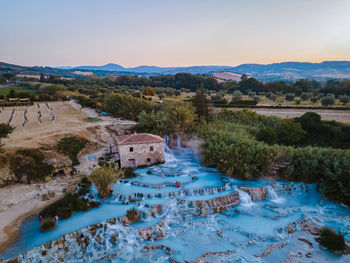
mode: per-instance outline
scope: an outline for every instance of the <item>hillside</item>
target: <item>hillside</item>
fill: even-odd
[[[180,67],[172,67],[142,66],[127,68],[120,65],[111,63],[101,66],[82,66],[74,67],[66,66],[57,68],[36,66],[34,67],[27,67],[0,62],[0,72],[10,72],[15,74],[38,75],[43,72],[46,75],[57,75],[70,78],[84,77],[92,73],[98,76],[104,76],[111,75],[115,76],[124,75],[139,75],[146,76],[153,75],[176,74],[181,72],[195,74],[213,74],[217,73],[242,74],[247,74],[262,81],[283,80],[294,80],[304,78],[327,80],[328,79],[350,79],[350,61],[326,61],[319,63],[297,62],[287,62],[268,64],[242,64],[236,67],[224,66],[202,66]]]

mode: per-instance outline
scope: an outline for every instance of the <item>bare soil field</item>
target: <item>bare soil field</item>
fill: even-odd
[[[350,123],[350,111],[342,110],[324,110],[314,109],[316,110],[310,109],[261,109],[257,108],[255,109],[253,108],[251,109],[259,114],[269,116],[276,116],[286,118],[292,118],[299,117],[305,113],[308,112],[315,112],[320,115],[322,120],[327,120],[331,121],[332,120],[345,123]],[[241,110],[244,108],[229,108],[227,109],[234,110]]]

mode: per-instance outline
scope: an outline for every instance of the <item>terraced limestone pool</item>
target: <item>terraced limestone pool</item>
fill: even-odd
[[[40,233],[37,216],[28,220],[20,227],[21,238],[2,255],[6,259],[15,257],[24,262],[187,262],[283,262],[350,262],[350,255],[342,256],[334,255],[319,247],[313,234],[317,233],[319,227],[327,226],[343,232],[348,243],[350,238],[350,209],[323,199],[315,184],[310,184],[279,182],[266,180],[243,181],[226,177],[213,169],[200,166],[200,160],[190,149],[178,148],[171,151],[166,148],[166,162],[161,165],[136,170],[138,177],[120,181],[113,186],[114,195],[104,202],[101,207],[85,212],[75,213],[71,218],[59,221],[57,228],[47,233]],[[126,211],[133,207],[141,211],[141,221],[130,225],[125,224]],[[181,183],[180,187],[176,187],[176,182]],[[79,237],[84,234],[84,241]],[[96,196],[96,188],[92,191]]]

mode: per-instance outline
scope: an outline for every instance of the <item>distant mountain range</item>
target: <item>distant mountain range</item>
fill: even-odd
[[[120,65],[111,63],[101,66],[82,66],[72,67],[68,66],[55,68],[49,67],[29,67],[21,66],[0,62],[0,72],[3,71],[13,72],[15,74],[26,74],[37,75],[41,73],[55,75],[59,75],[63,77],[86,77],[87,73],[94,74],[98,76],[104,76],[111,75],[115,76],[124,75],[139,75],[143,76],[162,75],[168,74],[171,75],[179,73],[204,74],[217,75],[214,73],[230,73],[228,74],[220,74],[222,80],[226,80],[224,76],[228,76],[229,80],[231,75],[236,78],[242,74],[247,74],[262,81],[281,80],[293,80],[302,78],[319,79],[350,79],[350,61],[325,61],[320,63],[296,62],[287,62],[268,64],[242,64],[236,67],[228,66],[202,66],[180,67],[172,67],[142,66],[127,68]]]

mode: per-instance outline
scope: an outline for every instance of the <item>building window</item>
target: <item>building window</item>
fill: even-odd
[[[153,151],[154,149],[152,145],[150,148],[150,151]]]
[[[148,163],[152,160],[150,158],[147,158],[147,163]]]
[[[130,147],[130,152],[133,152],[133,147]]]

